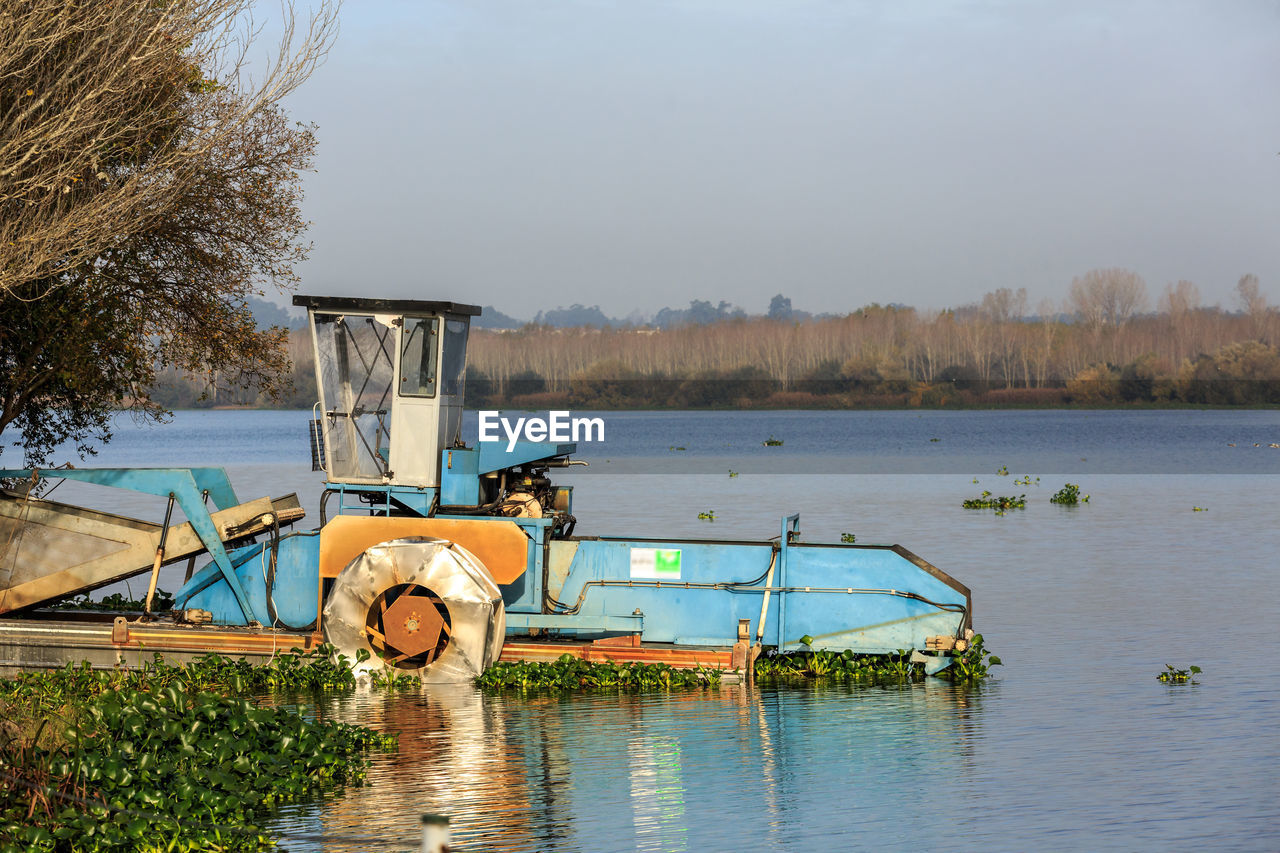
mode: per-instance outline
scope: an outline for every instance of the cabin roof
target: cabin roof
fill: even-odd
[[[312,311],[395,314],[409,315],[422,314],[449,313],[472,316],[481,314],[481,308],[474,305],[449,301],[439,301],[317,296],[295,294],[292,301],[293,305],[304,307]]]

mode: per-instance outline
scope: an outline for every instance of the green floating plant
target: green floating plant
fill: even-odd
[[[261,850],[275,843],[261,826],[279,804],[364,782],[368,751],[396,749],[396,738],[364,727],[319,719],[296,697],[355,686],[349,665],[328,645],[307,653],[285,652],[261,667],[211,654],[179,667],[167,664],[157,655],[137,669],[92,670],[87,663],[0,679],[0,765],[8,778],[0,787],[0,850]],[[262,707],[260,697],[264,690],[289,691],[284,702]]]
[[[996,509],[1001,515],[1005,510],[1014,509],[1024,509],[1026,505],[1025,494],[1016,497],[1012,496],[995,496],[990,491],[984,490],[980,497],[964,500],[961,507],[968,509]]]
[[[1003,665],[1000,658],[989,653],[985,647],[983,635],[975,634],[969,641],[964,652],[953,655],[953,663],[948,669],[943,671],[943,675],[956,682],[977,682],[990,676],[990,667]]]
[[[1064,487],[1057,492],[1050,498],[1050,502],[1056,504],[1073,506],[1082,503],[1088,503],[1091,497],[1087,494],[1081,495],[1078,484],[1066,483]]]
[[[756,661],[755,676],[762,680],[828,679],[874,683],[884,682],[923,681],[926,677],[923,663],[912,661],[912,651],[899,649],[896,653],[884,655],[858,654],[849,649],[842,652],[804,650],[787,653],[768,652]],[[984,646],[982,635],[974,635],[964,652],[952,653],[952,665],[938,673],[940,677],[962,684],[973,684],[990,677],[990,667],[1002,665],[1000,658],[989,653]],[[801,645],[811,645],[814,638],[806,636],[799,639]]]
[[[540,690],[642,691],[680,689],[714,686],[721,681],[721,672],[706,668],[680,669],[661,663],[649,664],[641,663],[591,662],[564,653],[555,662],[524,661],[500,662],[491,666],[476,679],[477,686],[490,691],[511,690],[521,691]]]
[[[1171,665],[1166,664],[1166,671],[1159,673],[1157,677],[1159,681],[1172,684],[1198,684],[1194,677],[1202,672],[1200,667],[1193,665],[1186,669],[1177,669]]]

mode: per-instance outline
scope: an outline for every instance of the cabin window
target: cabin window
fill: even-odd
[[[448,319],[445,325],[445,333],[443,345],[443,363],[441,373],[441,394],[447,396],[462,396],[464,388],[464,384],[468,322],[460,320]]]
[[[395,329],[370,315],[317,314],[312,318],[318,362],[318,377],[325,418],[325,447],[330,478],[339,481],[363,480],[378,481],[387,473],[387,457],[390,444],[390,394],[395,382],[394,364]]]
[[[439,339],[439,318],[405,318],[402,331],[399,386],[399,393],[403,396],[433,397],[436,393],[437,354]]]

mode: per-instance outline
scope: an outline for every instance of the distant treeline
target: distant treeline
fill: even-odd
[[[1252,275],[1240,280],[1240,312],[1199,306],[1194,286],[1184,281],[1167,287],[1156,313],[1141,313],[1146,289],[1134,274],[1121,270],[1097,270],[1073,282],[1069,302],[1060,310],[1043,304],[1035,316],[1027,317],[1025,292],[1002,289],[986,295],[979,304],[937,312],[873,305],[842,315],[797,320],[750,316],[670,328],[556,328],[531,324],[512,331],[472,330],[467,376],[469,408],[789,408],[1160,405],[1280,405],[1280,311],[1267,306]],[[250,391],[226,392],[198,403],[200,384],[173,375],[171,384],[156,388],[155,397],[166,405],[265,405]],[[309,342],[295,331],[292,347],[296,374],[294,394],[280,404],[307,408],[316,400]]]

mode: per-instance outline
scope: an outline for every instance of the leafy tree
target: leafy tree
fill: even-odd
[[[638,371],[618,361],[601,361],[574,375],[570,381],[569,400],[574,406],[608,408],[636,405],[636,393],[641,388],[643,377]]]
[[[1072,401],[1085,405],[1096,405],[1113,402],[1121,398],[1120,372],[1110,364],[1098,363],[1081,370],[1075,377],[1067,382],[1067,389]]]
[[[1127,401],[1139,400],[1144,401],[1151,400],[1155,397],[1158,380],[1162,373],[1167,374],[1167,369],[1163,369],[1154,353],[1147,353],[1121,368],[1118,390],[1121,398]]]
[[[829,359],[821,362],[801,378],[797,386],[798,390],[805,391],[816,394],[833,394],[842,391],[846,388],[846,383],[841,373],[841,363],[833,359]]]
[[[787,320],[791,319],[793,312],[791,299],[779,293],[772,298],[768,312],[768,318],[776,320]]]
[[[82,455],[109,438],[112,412],[126,408],[152,419],[166,414],[146,393],[161,365],[204,375],[211,387],[259,385],[275,393],[287,382],[284,329],[258,329],[248,303],[266,282],[286,290],[295,284],[294,266],[306,256],[299,173],[311,166],[315,145],[312,129],[289,122],[279,101],[306,79],[327,50],[336,21],[332,7],[323,6],[299,41],[290,14],[277,58],[250,85],[242,61],[256,34],[249,15],[251,0],[97,0],[91,3],[26,0],[6,5],[0,17],[0,434],[16,424],[27,464],[42,464],[60,442],[72,441]]]
[[[688,325],[708,325],[722,321],[742,318],[746,316],[743,310],[722,299],[717,305],[713,305],[707,300],[691,300],[689,309],[664,308],[654,316],[653,325],[662,329],[670,329]]]
[[[1280,351],[1257,341],[1241,341],[1225,346],[1213,355],[1201,354],[1194,360],[1188,360],[1180,369],[1178,379],[1180,397],[1189,402],[1222,405],[1247,405],[1274,404],[1280,402]]]
[[[618,324],[602,312],[598,305],[588,306],[576,303],[568,308],[561,307],[538,313],[533,322],[537,325],[543,325],[562,328],[577,327],[596,327],[603,328]]]

